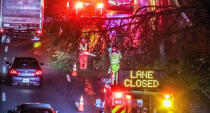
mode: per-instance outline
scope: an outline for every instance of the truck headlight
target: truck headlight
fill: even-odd
[[[81,2],[77,2],[75,6],[75,8],[79,9],[77,8],[83,8],[83,3]]]
[[[102,3],[98,3],[97,6],[98,9],[100,9],[104,8],[104,4]]]

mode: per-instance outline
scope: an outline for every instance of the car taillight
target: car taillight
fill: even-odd
[[[35,72],[35,75],[38,76],[42,75],[42,71],[40,70],[39,70]]]
[[[102,3],[98,3],[97,6],[98,9],[100,9],[104,8],[104,4]]]
[[[13,75],[17,75],[19,73],[14,69],[12,69],[8,72]]]

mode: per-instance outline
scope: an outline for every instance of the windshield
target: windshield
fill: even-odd
[[[25,110],[23,110],[19,113],[54,113],[50,110],[38,109],[29,109]]]
[[[14,62],[12,66],[14,68],[32,68],[35,69],[33,68],[38,69],[40,68],[39,65],[38,61],[34,58],[15,58]]]

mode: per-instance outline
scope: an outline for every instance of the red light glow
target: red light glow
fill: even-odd
[[[69,1],[67,1],[67,8],[69,8],[70,4],[69,6]]]
[[[78,9],[83,8],[83,3],[81,2],[77,2],[75,8],[80,8]]]
[[[10,74],[17,75],[18,73],[15,69],[11,69],[9,72]]]
[[[40,70],[39,70],[35,72],[35,75],[39,76],[42,75],[42,71]]]
[[[4,29],[0,29],[0,32],[3,33],[4,31]]]
[[[97,6],[98,9],[100,9],[104,8],[104,4],[102,3],[98,3]]]
[[[117,92],[116,94],[115,92],[115,97],[118,98],[122,98],[122,93],[121,92]]]
[[[131,95],[126,95],[126,99],[129,100],[131,100]]]
[[[43,32],[40,30],[38,30],[37,33],[40,34]]]

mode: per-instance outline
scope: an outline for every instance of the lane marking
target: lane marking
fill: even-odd
[[[7,57],[4,57],[4,60],[7,60]]]
[[[71,80],[69,74],[67,74],[66,77],[67,77],[67,81],[70,82],[71,82]]]
[[[2,92],[2,101],[5,102],[6,100],[6,93],[4,92]]]
[[[5,52],[8,52],[8,46],[5,46]]]
[[[5,65],[2,67],[2,73],[5,74],[7,73],[7,69]]]
[[[10,43],[11,41],[11,39],[9,38],[7,38],[7,43]]]
[[[1,41],[1,43],[4,43],[4,41],[6,38],[3,34]]]

